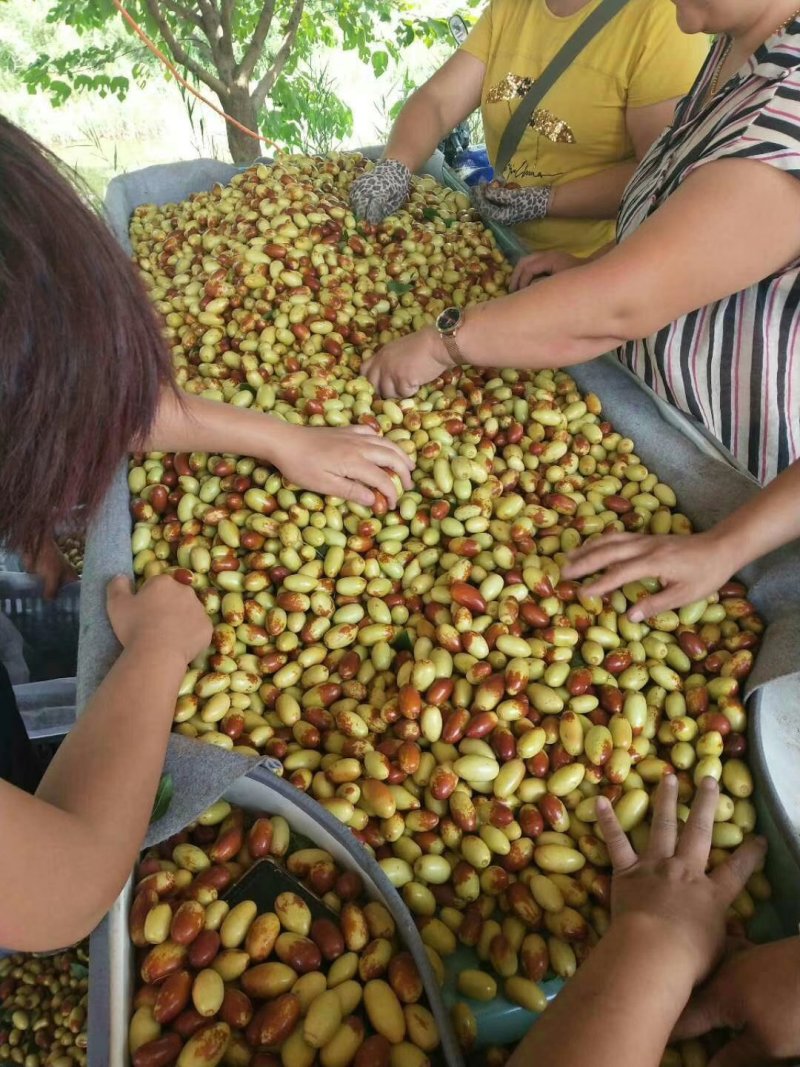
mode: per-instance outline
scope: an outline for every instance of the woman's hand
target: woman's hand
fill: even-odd
[[[363,364],[362,373],[382,397],[411,397],[424,385],[438,377],[453,366],[449,358],[441,338],[433,327],[426,327],[421,330],[386,345],[374,356]]]
[[[133,592],[130,580],[124,576],[118,576],[109,583],[107,590],[107,612],[117,638],[126,649],[146,644],[160,648],[173,648],[186,664],[209,645],[212,632],[211,622],[193,590],[168,575],[161,575],[147,581],[137,593]]]
[[[410,193],[411,171],[405,164],[393,159],[385,159],[378,162],[374,168],[358,177],[352,185],[350,197],[353,210],[357,217],[373,224],[379,224],[387,217],[398,211],[406,202]]]
[[[541,279],[582,265],[585,261],[568,253],[556,251],[549,251],[526,256],[520,259],[515,266],[508,286],[512,292],[522,289]]]
[[[704,989],[697,993],[686,1009],[674,1032],[675,1040],[687,1040],[717,1029],[741,1031],[738,1035],[718,1052],[712,1061],[713,1067],[759,1067],[763,1064],[794,1061],[800,1054],[800,939],[795,937],[741,951],[725,961]]]
[[[78,574],[70,562],[62,552],[54,539],[48,538],[35,558],[26,557],[24,563],[28,572],[41,578],[43,583],[43,594],[46,599],[51,599],[57,595],[62,586],[78,580]]]
[[[385,496],[391,509],[395,506],[398,494],[396,486],[386,470],[397,474],[406,490],[412,487],[411,474],[414,464],[410,457],[395,443],[380,436],[370,426],[360,425],[338,428],[296,426],[287,424],[280,436],[280,451],[275,454],[273,461],[286,479],[307,489],[353,501],[368,507],[374,503],[376,489]]]
[[[642,856],[637,856],[621,827],[609,801],[601,796],[597,800],[598,820],[612,863],[614,873],[611,897],[612,925],[621,919],[631,926],[639,925],[643,936],[652,928],[669,931],[669,935],[683,946],[687,967],[691,969],[693,982],[701,981],[722,956],[725,946],[725,913],[763,859],[765,848],[764,841],[755,837],[739,847],[727,862],[706,874],[719,789],[715,779],[705,778],[701,782],[687,822],[678,838],[677,804],[677,778],[668,774],[661,781],[653,801],[653,818],[648,846]]]
[[[658,579],[662,587],[660,592],[642,598],[628,612],[628,617],[635,622],[652,617],[660,612],[696,601],[715,593],[729,579],[738,567],[729,543],[711,531],[690,535],[663,535],[612,533],[598,537],[571,553],[562,572],[565,579],[577,579],[601,571],[605,572],[584,589],[587,593],[601,596],[616,590],[626,583],[649,577]]]
[[[513,226],[529,221],[538,221],[547,217],[552,190],[550,186],[529,186],[520,188],[510,187],[498,182],[482,182],[470,188],[470,197],[474,208],[486,222],[507,226]]]

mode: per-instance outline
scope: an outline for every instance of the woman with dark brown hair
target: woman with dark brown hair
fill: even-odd
[[[410,460],[398,447],[364,427],[337,429],[299,427],[259,413],[179,394],[173,380],[170,359],[156,315],[135,271],[103,222],[84,204],[49,152],[0,116],[0,541],[30,558],[52,586],[57,585],[60,565],[52,547],[55,528],[81,506],[89,516],[97,508],[121,462],[130,450],[203,451],[254,456],[276,465],[291,482],[369,505],[375,488],[395,504],[397,493],[388,469],[410,488]],[[211,625],[192,591],[162,575],[134,596],[124,578],[109,586],[108,611],[124,651],[57,754],[33,797],[11,782],[22,768],[9,757],[20,731],[0,730],[0,817],[8,862],[0,875],[0,945],[29,951],[57,947],[85,935],[105,913],[126,879],[145,832],[171,726],[175,699],[187,663],[209,642]],[[13,726],[13,693],[0,663],[0,723]]]
[[[0,116],[0,540],[25,551],[37,551],[49,533],[79,505],[92,510],[100,502],[122,458],[131,450],[228,452],[267,460],[298,485],[370,506],[376,488],[394,505],[398,493],[384,468],[390,468],[410,488],[409,459],[401,449],[364,426],[336,429],[297,426],[261,413],[179,394],[173,380],[170,358],[156,314],[134,270],[107,227],[80,200],[73,186],[58,172],[56,159],[18,128]]]

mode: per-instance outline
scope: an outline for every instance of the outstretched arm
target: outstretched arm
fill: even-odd
[[[690,536],[659,536],[615,533],[592,539],[571,555],[563,573],[565,578],[578,579],[597,572],[604,572],[585,589],[589,593],[602,596],[628,583],[646,577],[658,578],[663,590],[639,601],[627,614],[634,622],[706,597],[715,592],[741,568],[800,536],[800,461],[797,461],[754,497],[708,531]]]
[[[467,362],[477,366],[538,368],[579,364],[629,341],[646,337],[690,312],[750,286],[780,270],[800,255],[800,233],[784,221],[800,213],[800,182],[787,173],[755,160],[732,159],[710,163],[693,173],[639,229],[606,255],[570,270],[565,270],[529,288],[470,308],[457,340]],[[367,363],[366,374],[383,396],[410,396],[423,384],[438,376],[447,362],[443,343],[432,327],[386,346]]]
[[[400,161],[413,173],[430,157],[442,139],[480,105],[482,87],[486,69],[484,64],[476,57],[464,51],[457,51],[433,76],[410,97],[395,121],[385,151],[385,158]]]
[[[0,911],[0,945],[23,951],[40,951],[66,946],[89,933],[109,908],[129,874],[147,828],[172,723],[176,696],[188,662],[209,642],[211,626],[193,591],[167,576],[159,576],[134,595],[126,578],[116,578],[108,588],[108,613],[124,650],[58,751],[34,797],[0,781],[0,815],[8,858],[0,875],[3,907]]]
[[[307,489],[352,500],[367,507],[374,503],[374,489],[382,492],[392,508],[396,502],[398,491],[388,472],[396,474],[405,488],[410,489],[413,462],[396,444],[376,434],[370,427],[362,425],[338,428],[298,426],[260,412],[197,397],[185,397],[181,403],[171,390],[165,390],[155,424],[146,442],[139,446],[149,450],[222,452],[259,458],[275,465],[287,479]]]

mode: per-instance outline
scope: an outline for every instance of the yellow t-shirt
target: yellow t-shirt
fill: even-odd
[[[689,90],[709,49],[706,35],[685,36],[677,25],[673,0],[632,0],[598,35],[562,75],[540,103],[504,177],[522,185],[557,185],[587,176],[618,163],[635,159],[634,148],[626,128],[625,109],[647,106],[684,95]],[[529,88],[579,26],[601,2],[592,0],[573,16],[555,17],[544,0],[492,0],[461,48],[487,66],[482,93],[482,111],[489,158],[494,161],[506,125]],[[612,220],[550,218],[516,227],[519,236],[535,250],[559,249],[586,257],[613,239],[615,224]]]

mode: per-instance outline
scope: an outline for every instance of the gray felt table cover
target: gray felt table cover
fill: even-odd
[[[678,492],[679,506],[701,530],[709,527],[759,491],[753,480],[727,460],[690,420],[665,406],[611,356],[569,370],[582,390],[599,394],[606,414],[620,431],[633,438],[640,458]],[[104,604],[104,586],[112,575],[131,572],[130,527],[126,473],[121,469],[102,510],[91,527],[83,581],[77,703],[80,708],[102,679],[120,649],[108,625]],[[746,568],[743,575],[750,588],[750,597],[769,624],[749,686],[749,692],[800,671],[800,542],[795,543]],[[199,160],[151,167],[114,179],[109,185],[106,204],[109,222],[124,248],[130,251],[128,227],[131,214],[139,204],[178,202],[191,194],[228,181],[239,168],[215,160]],[[181,828],[256,762],[173,736],[165,768],[172,773],[178,787],[168,816],[151,829],[148,842],[160,840]],[[441,160],[434,157],[423,170],[441,176]],[[769,722],[754,722],[754,729],[769,729]],[[380,149],[369,149],[368,154],[374,157]],[[800,714],[795,727],[800,738]]]

